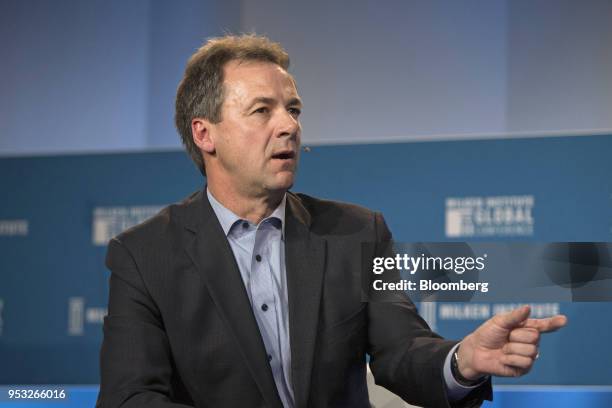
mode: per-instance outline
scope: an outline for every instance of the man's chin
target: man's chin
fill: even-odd
[[[289,175],[290,174],[284,175],[279,174],[276,178],[267,185],[267,189],[271,191],[286,191],[292,187],[294,183],[294,178],[293,174]]]

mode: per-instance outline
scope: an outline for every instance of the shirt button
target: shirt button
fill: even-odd
[[[255,258],[257,262],[261,262],[261,258],[262,259],[260,255],[258,253]]]
[[[261,308],[264,312],[268,310],[268,305],[264,303],[264,304],[261,305]]]
[[[243,229],[247,229],[249,226],[248,222],[244,221],[242,224]]]
[[[268,361],[271,361],[272,360],[272,356],[273,355],[269,354],[268,354],[267,358],[268,356]]]

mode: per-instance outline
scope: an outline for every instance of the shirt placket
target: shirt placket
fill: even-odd
[[[273,371],[278,371],[282,370],[279,346],[274,339],[279,339],[277,316],[277,300],[273,290],[274,286],[272,275],[270,255],[271,255],[268,243],[270,239],[269,235],[271,231],[269,223],[263,223],[257,228],[251,261],[250,287],[251,293],[252,305],[260,330],[266,334],[262,336],[267,351],[270,364]]]

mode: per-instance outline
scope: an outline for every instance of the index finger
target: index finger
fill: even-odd
[[[567,324],[567,317],[564,315],[556,315],[550,318],[536,319],[531,318],[526,321],[523,327],[536,329],[542,333],[552,332],[557,330]]]

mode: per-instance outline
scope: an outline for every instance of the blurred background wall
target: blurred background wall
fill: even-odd
[[[384,1],[330,1],[288,2],[279,0],[245,1],[184,0],[179,2],[145,0],[123,1],[81,1],[3,0],[0,5],[0,151],[3,155],[152,149],[180,147],[173,125],[173,96],[187,58],[208,37],[228,32],[258,32],[282,43],[292,56],[292,70],[305,103],[303,122],[305,143],[316,144],[443,139],[521,135],[598,133],[612,128],[612,81],[608,80],[612,69],[612,2],[605,0],[548,0]]]

